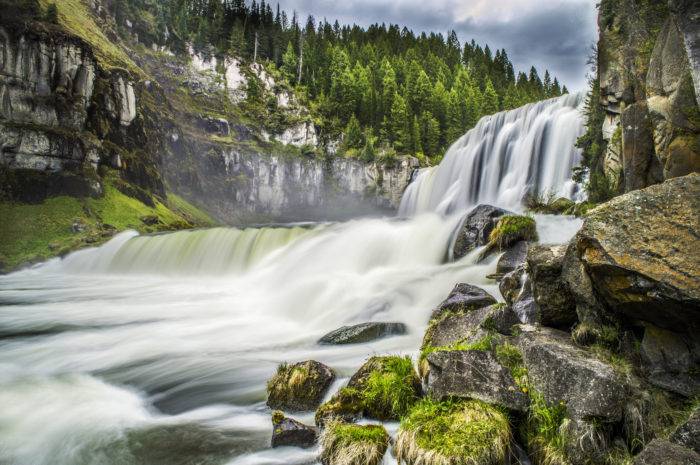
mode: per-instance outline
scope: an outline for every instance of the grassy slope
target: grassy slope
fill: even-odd
[[[0,231],[0,271],[9,271],[23,264],[37,262],[78,248],[101,243],[107,240],[117,231],[133,229],[143,232],[149,232],[215,225],[215,221],[208,215],[176,195],[169,194],[166,204],[156,201],[155,207],[150,207],[135,199],[125,195],[108,183],[103,197],[83,199],[65,196],[51,198],[39,204],[22,204],[10,202],[0,202],[0,216],[4,223]],[[73,224],[79,224],[82,230],[74,232]],[[150,225],[144,223],[143,218],[155,223]]]

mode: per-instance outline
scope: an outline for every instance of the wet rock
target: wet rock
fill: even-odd
[[[529,249],[527,255],[527,268],[531,283],[532,294],[536,305],[537,321],[543,325],[558,328],[570,328],[576,320],[576,308],[574,299],[567,282],[562,278],[562,267],[567,246],[532,245]]]
[[[531,326],[521,326],[523,331],[518,338],[517,344],[521,351],[531,385],[543,395],[548,404],[557,404],[564,403],[571,418],[582,419],[594,417],[608,421],[616,421],[621,418],[623,406],[627,398],[627,384],[624,378],[609,364],[600,360],[588,352],[574,345],[569,335],[563,331],[547,328],[537,329]]]
[[[636,456],[633,465],[700,465],[700,455],[692,450],[683,447],[663,439],[654,439],[645,447],[643,451]]]
[[[528,242],[524,241],[519,241],[511,247],[507,249],[497,262],[496,274],[502,276],[515,270],[518,266],[524,264],[526,259],[528,250]]]
[[[518,387],[508,369],[501,365],[491,351],[469,350],[470,351],[453,350],[432,352],[428,355],[427,360],[429,365],[428,388],[428,395],[438,400],[445,400],[453,397],[477,399],[491,404],[495,404],[515,411],[525,411],[528,404],[528,398]]]
[[[672,331],[694,333],[700,330],[700,250],[697,246],[700,227],[700,173],[669,180],[661,184],[620,196],[590,212],[576,238],[576,252],[590,277],[597,294],[608,309],[633,319],[647,321],[655,325]]]
[[[700,366],[700,344],[695,337],[691,337],[661,329],[652,325],[646,325],[640,349],[644,371],[647,379],[651,384],[687,397],[692,397],[700,394],[700,376],[697,371]]]
[[[314,427],[305,425],[302,423],[293,419],[285,417],[283,413],[279,411],[275,411],[272,415],[273,432],[272,433],[271,446],[274,448],[288,446],[307,448],[311,447],[316,443],[318,436],[318,430]]]
[[[695,408],[686,422],[682,423],[671,435],[669,439],[672,442],[693,450],[697,453],[700,453],[700,408]]]
[[[446,312],[455,313],[465,313],[476,309],[485,307],[497,303],[496,299],[487,292],[480,288],[469,284],[461,283],[456,285],[449,295],[431,314],[431,320],[439,318]]]
[[[342,344],[350,344],[363,343],[394,335],[403,335],[407,333],[407,328],[405,324],[401,323],[375,322],[371,322],[348,326],[344,326],[325,335],[319,340],[319,344],[337,345]]]
[[[469,212],[463,220],[458,230],[454,244],[452,248],[452,258],[456,260],[463,257],[476,248],[488,244],[489,240],[489,236],[495,227],[499,218],[513,213],[506,210],[488,205],[479,205]]]
[[[502,277],[499,283],[499,290],[508,305],[512,305],[523,289],[523,283],[526,278],[525,273],[525,266],[521,264],[513,270]]]
[[[312,410],[320,404],[326,392],[335,379],[335,374],[332,369],[316,361],[311,360],[290,365],[284,364],[280,365],[276,374],[268,381],[267,388],[268,395],[267,404],[270,408],[289,411],[301,411]]]
[[[344,387],[334,394],[331,399],[319,406],[315,413],[315,425],[321,428],[331,421],[336,420],[350,423],[360,419],[363,413],[363,401],[360,390]]]

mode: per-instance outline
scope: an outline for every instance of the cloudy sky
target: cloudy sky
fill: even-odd
[[[517,69],[528,70],[531,64],[535,65],[543,76],[546,67],[573,91],[585,88],[586,63],[590,48],[597,38],[595,0],[343,0],[279,0],[282,8],[288,11],[296,10],[303,18],[312,13],[319,20],[325,17],[330,21],[337,19],[342,23],[356,23],[364,26],[377,22],[396,23],[407,26],[415,31],[441,31],[456,30],[462,42],[473,38],[482,45],[486,43],[493,49],[505,48]]]

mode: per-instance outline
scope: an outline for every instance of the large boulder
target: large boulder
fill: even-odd
[[[271,444],[272,448],[288,446],[307,448],[311,447],[316,443],[318,435],[318,430],[314,427],[305,425],[300,422],[290,418],[285,417],[283,413],[279,411],[275,411],[272,416],[273,430]]]
[[[553,405],[564,404],[570,417],[577,419],[597,418],[612,422],[620,420],[627,397],[627,381],[612,365],[599,359],[590,353],[574,345],[569,334],[558,330],[547,328],[536,328],[532,326],[521,326],[523,332],[518,336],[517,344],[521,351],[531,386],[542,395],[547,403]]]
[[[647,324],[644,331],[644,335],[640,347],[640,353],[646,378],[652,384],[666,390],[672,391],[687,397],[693,397],[700,394],[700,375],[698,370],[700,366],[700,343],[694,335],[690,337],[675,333]]]
[[[479,287],[464,283],[461,283],[456,285],[449,295],[431,314],[431,320],[439,318],[446,313],[466,313],[470,311],[492,305],[497,303],[496,299],[490,294]]]
[[[509,409],[519,411],[525,411],[528,404],[528,398],[519,388],[509,370],[499,363],[492,351],[488,350],[449,350],[432,352],[426,357],[429,365],[428,388],[428,395],[437,400],[446,400],[452,397],[477,399],[492,404],[496,404]]]
[[[496,207],[488,205],[478,205],[465,216],[461,223],[456,235],[451,254],[452,258],[456,260],[463,257],[476,248],[485,245],[489,243],[489,236],[495,227],[500,217],[512,214],[512,212]]]
[[[576,304],[567,282],[562,276],[562,267],[566,250],[566,245],[534,245],[528,249],[527,258],[527,269],[530,279],[532,292],[536,307],[537,315],[536,320],[544,326],[569,329],[576,320]]]
[[[501,304],[495,304],[490,306],[477,309],[467,313],[451,313],[443,314],[441,318],[432,320],[424,335],[422,347],[425,348],[429,346],[436,347],[450,346],[459,342],[464,343],[472,342],[484,336],[493,331],[503,334],[510,334],[511,328],[520,322],[517,317],[508,306]]]
[[[508,248],[498,260],[496,270],[496,274],[499,278],[506,274],[511,272],[524,263],[526,259],[528,251],[528,242],[523,240],[515,243],[512,247]]]
[[[641,453],[636,456],[633,465],[700,465],[700,455],[694,451],[668,441],[660,439],[653,439],[644,449]]]
[[[319,344],[328,345],[350,344],[363,343],[390,336],[397,335],[403,335],[407,333],[407,329],[406,325],[402,323],[386,322],[370,322],[349,326],[344,326],[325,335],[319,340]]]
[[[635,320],[642,320],[672,331],[694,333],[700,330],[700,249],[697,245],[700,238],[700,174],[691,174],[618,197],[590,212],[575,239],[577,256],[582,262],[599,297],[608,308]]]
[[[285,364],[280,365],[275,375],[268,381],[267,386],[268,397],[267,404],[270,408],[289,411],[305,411],[315,409],[321,402],[326,392],[335,379],[335,374],[332,369],[316,361],[311,360],[289,365]]]

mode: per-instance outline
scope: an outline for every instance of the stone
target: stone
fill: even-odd
[[[517,411],[524,412],[527,408],[529,402],[527,397],[518,387],[508,369],[501,365],[491,351],[471,350],[467,351],[457,350],[431,352],[427,357],[429,368],[428,383],[428,395],[437,400],[445,400],[452,397],[476,399]]]
[[[288,411],[303,411],[312,410],[320,404],[326,392],[335,379],[335,374],[332,369],[316,361],[310,360],[289,365],[285,364],[280,365],[276,374],[268,381],[267,388],[268,395],[267,404],[270,408]]]
[[[700,455],[691,450],[663,439],[654,439],[636,456],[633,465],[700,465]]]
[[[497,263],[496,274],[502,276],[515,270],[520,265],[524,263],[527,255],[528,247],[528,242],[524,241],[519,241],[511,247],[507,249],[499,259]]]
[[[479,287],[464,283],[460,283],[455,286],[449,295],[431,314],[430,320],[439,318],[445,313],[463,313],[488,306],[497,303],[496,299],[487,292]]]
[[[532,388],[543,395],[548,404],[565,404],[570,418],[577,419],[597,418],[610,422],[618,421],[622,418],[623,407],[627,399],[627,380],[608,363],[602,361],[590,353],[574,345],[569,334],[555,329],[522,325],[522,333],[518,336],[517,345],[522,353],[524,364],[528,371],[528,378]]]
[[[700,250],[697,246],[700,228],[700,174],[692,174],[617,197],[589,213],[575,239],[577,256],[582,262],[590,278],[597,295],[608,309],[632,319],[646,321],[662,328],[677,332],[696,333],[700,328]]]
[[[646,102],[638,102],[624,108],[621,114],[623,178],[626,192],[642,188],[663,181],[662,166],[655,154],[652,123],[648,113]]]
[[[700,394],[700,345],[696,337],[675,333],[647,324],[645,328],[644,334],[640,348],[640,353],[646,378],[650,383],[663,389],[677,393],[691,398]]]
[[[488,334],[489,331],[495,331],[504,334],[510,334],[512,326],[520,322],[511,309],[503,304],[496,304],[464,313],[446,313],[440,318],[432,321],[424,335],[422,348],[431,347],[441,347],[453,345],[457,343],[468,343],[479,339]]]
[[[678,426],[674,432],[670,436],[669,440],[672,442],[693,450],[697,453],[700,453],[700,408],[696,407],[691,413],[687,421]]]
[[[274,411],[272,417],[273,429],[271,443],[272,448],[288,446],[304,448],[313,447],[317,440],[318,436],[318,432],[317,428],[306,425],[294,419],[285,417],[283,413],[279,411]]]
[[[499,283],[499,290],[505,301],[508,305],[512,305],[522,290],[525,277],[525,272],[524,265],[522,264],[511,271],[505,274],[501,279]]]
[[[513,213],[500,208],[488,205],[479,205],[465,215],[460,225],[453,244],[451,248],[451,258],[455,260],[460,259],[476,248],[488,244],[490,233],[495,227],[499,218]]]
[[[536,320],[543,325],[558,328],[570,328],[576,320],[576,305],[568,284],[562,277],[562,268],[567,245],[550,246],[546,245],[534,245],[528,249],[527,258],[527,268],[531,283],[532,294],[535,302],[537,315]]]
[[[325,335],[319,340],[319,344],[326,345],[355,344],[368,342],[389,336],[402,335],[407,334],[407,329],[406,325],[402,323],[380,322],[370,322],[349,326],[344,326]]]

